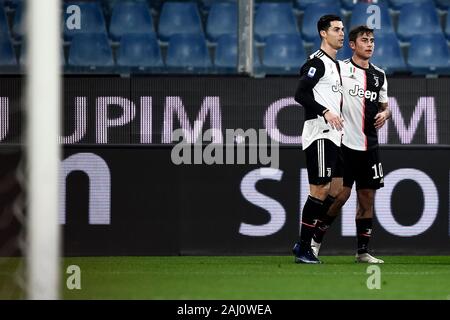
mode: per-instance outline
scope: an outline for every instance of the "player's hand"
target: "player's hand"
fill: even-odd
[[[387,115],[386,111],[385,111],[378,113],[375,117],[375,127],[376,129],[380,129],[385,123],[388,118],[388,113]]]
[[[340,131],[343,129],[343,119],[339,116],[330,111],[329,111],[324,114],[324,117],[328,123],[332,128],[337,130]]]

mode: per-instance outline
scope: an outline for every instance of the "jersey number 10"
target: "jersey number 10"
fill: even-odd
[[[383,177],[383,172],[381,163],[378,163],[378,165],[376,164],[372,166],[372,168],[374,171],[374,175],[373,179],[377,179],[381,177]]]

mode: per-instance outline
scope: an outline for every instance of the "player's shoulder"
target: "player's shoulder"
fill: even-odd
[[[303,67],[307,67],[324,68],[324,63],[322,59],[323,53],[321,50],[318,50],[310,55],[305,63]]]
[[[372,63],[370,63],[370,65],[375,73],[379,73],[383,75],[384,77],[385,75],[385,71],[381,68],[377,66]]]
[[[350,59],[351,60],[350,58],[342,60],[337,60],[339,64],[344,66],[349,64],[351,63]]]

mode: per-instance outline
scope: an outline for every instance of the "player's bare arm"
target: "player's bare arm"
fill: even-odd
[[[379,106],[379,112],[375,117],[375,127],[376,129],[380,129],[391,116],[391,112],[388,106],[388,103],[380,103]]]

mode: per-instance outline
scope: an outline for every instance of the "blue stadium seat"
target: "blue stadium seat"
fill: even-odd
[[[372,4],[370,3],[357,3],[354,7],[352,11],[349,28],[350,29],[358,25],[364,25],[376,23],[373,18],[374,11],[371,10],[367,11]],[[380,19],[381,17],[380,25],[380,29],[376,29],[376,34],[385,32],[390,33],[394,32],[391,18],[388,7],[385,2],[379,2],[377,5],[380,10]],[[348,33],[350,30],[347,30]]]
[[[344,44],[343,48],[340,49],[337,54],[336,59],[340,60],[344,60],[349,58],[351,57],[353,53],[349,45],[348,41],[348,37],[346,36],[344,39]],[[311,53],[316,51],[316,50],[320,49],[321,41],[322,40],[318,37],[319,38],[314,39],[312,50],[312,52]]]
[[[6,15],[4,11],[3,7],[0,7],[0,35],[8,35],[9,37],[10,31],[9,33],[9,28]]]
[[[168,46],[166,64],[170,71],[178,72],[207,71],[212,67],[211,61],[204,36],[200,34],[175,34],[170,38]]]
[[[306,54],[302,44],[302,40],[299,34],[275,34],[268,37],[264,49],[263,59],[262,63],[266,73],[290,73],[297,74],[300,68],[306,60]]]
[[[121,39],[117,57],[117,65],[122,67],[151,68],[163,67],[163,65],[160,48],[154,33],[141,33],[135,34],[129,33],[131,34],[124,34]]]
[[[450,6],[450,0],[435,0],[435,2],[438,8],[445,10],[447,10]]]
[[[238,40],[237,35],[226,34],[219,37],[217,41],[217,46],[215,52],[215,66],[218,71],[223,72],[230,72],[237,73],[238,57]],[[256,46],[253,50],[254,56],[254,60],[253,62],[254,68],[258,68],[261,66],[258,55]]]
[[[215,52],[215,66],[220,69],[225,69],[236,70],[238,61],[238,53],[237,55],[238,48],[237,43],[238,39],[236,35],[225,34],[219,37],[217,41],[217,46]]]
[[[11,8],[15,8],[19,6],[23,1],[24,0],[3,0],[4,3]]]
[[[432,73],[444,74],[448,74],[450,70],[450,55],[448,46],[445,38],[442,33],[437,33],[433,34],[424,34],[418,35],[412,38],[408,53],[408,59],[407,63],[413,74],[418,74],[420,75]]]
[[[110,25],[110,34],[113,40],[119,40],[124,34],[133,33],[154,33],[153,20],[148,5],[144,2],[118,2],[114,7],[112,13]]]
[[[336,0],[295,0],[296,7],[300,9],[300,10],[304,10],[308,5],[315,3],[328,3],[328,4],[336,2]],[[354,0],[350,0],[352,1]]]
[[[400,11],[398,27],[397,33],[400,39],[404,41],[409,41],[414,36],[421,34],[434,33],[441,32],[441,29],[436,9],[432,2],[421,2],[417,3],[412,3],[403,5]]]
[[[403,5],[408,4],[423,2],[429,2],[433,0],[389,0],[390,4],[391,7],[397,10],[399,10]]]
[[[201,0],[200,3],[201,6],[203,10],[209,11],[210,9],[214,4],[226,2],[230,3],[234,3],[237,4],[238,0]],[[257,5],[256,2],[255,0],[255,5]]]
[[[24,25],[23,21],[24,19],[24,15],[23,10],[24,12],[24,7],[23,3],[18,3],[14,14],[12,30],[13,37],[16,39],[21,39],[24,34],[25,30],[24,29]]]
[[[198,34],[203,33],[200,17],[196,3],[192,2],[165,2],[162,7],[159,23],[158,33],[162,41],[168,41],[171,36],[175,34]]]
[[[341,0],[342,6],[344,9],[349,10],[353,9],[354,5],[355,5],[355,1],[353,0]]]
[[[89,33],[106,33],[105,19],[99,2],[69,2],[64,4],[64,21],[68,21],[68,18],[73,15],[73,11],[69,10],[69,14],[67,11],[69,7],[74,5],[80,7],[81,17],[81,24],[79,29],[69,29],[67,23],[64,23],[64,35],[66,39],[71,40],[74,36],[78,34]]]
[[[307,6],[304,13],[302,25],[302,31],[303,39],[308,41],[312,41],[316,38],[320,37],[317,30],[317,22],[322,15],[329,14],[336,14],[342,17],[340,13],[340,6],[336,3],[330,4],[314,3]]]
[[[216,3],[213,3],[209,12],[206,29],[206,33],[209,39],[215,42],[221,35],[228,34],[236,34],[238,26],[238,11],[237,4],[232,2],[220,2]]]
[[[385,70],[386,74],[391,74],[395,72],[402,72],[407,70],[407,67],[403,57],[399,43],[397,38],[394,33],[381,33],[375,35],[375,50],[371,62],[381,68]]]
[[[293,8],[291,3],[274,3],[262,2],[256,11],[254,31],[255,39],[260,42],[264,42],[269,35],[276,34],[291,34],[289,33],[297,34],[299,32],[295,16],[293,12]]]
[[[15,66],[17,65],[17,61],[13,47],[11,43],[11,41],[8,35],[0,35],[0,67],[8,67]]]
[[[102,67],[110,67],[114,66],[112,51],[107,37],[105,33],[94,34],[80,33],[73,37],[69,52],[68,63],[69,66],[78,67],[87,67],[91,68]]]
[[[445,33],[448,39],[450,40],[450,8],[449,11],[447,13],[446,25],[445,29]]]

